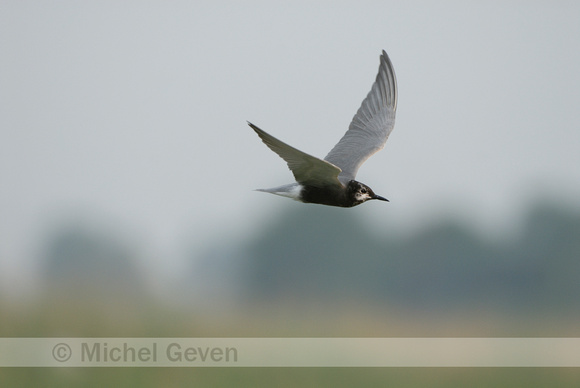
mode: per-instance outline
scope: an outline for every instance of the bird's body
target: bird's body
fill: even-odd
[[[269,189],[258,189],[257,191],[266,192],[290,198],[305,203],[312,203],[342,207],[350,207],[358,205],[368,199],[375,199],[386,200],[385,198],[375,195],[369,187],[352,179],[346,186],[338,185],[329,185],[320,187],[309,185],[302,185],[297,182]],[[363,187],[367,191],[363,193],[359,192]],[[368,194],[368,198],[364,194]]]
[[[394,126],[397,100],[397,88],[395,74],[391,63],[385,51],[383,51],[378,74],[372,88],[354,117],[347,132],[323,160],[316,158],[284,143],[252,124],[248,123],[268,147],[286,161],[297,182],[273,188],[258,190],[291,198],[302,202],[344,207],[352,207],[371,199],[388,200],[375,194],[370,187],[354,179],[359,168],[370,156],[382,149]]]

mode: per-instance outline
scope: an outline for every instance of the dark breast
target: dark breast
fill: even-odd
[[[357,203],[347,195],[347,188],[331,187],[324,187],[304,186],[300,194],[302,202],[309,203],[323,204],[323,205],[343,207],[351,207],[356,205]]]

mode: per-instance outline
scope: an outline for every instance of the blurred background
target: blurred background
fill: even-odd
[[[571,337],[580,335],[580,151],[579,4],[575,2],[347,1],[330,2],[134,1],[39,2],[0,2],[0,337],[197,337],[435,336],[444,337]],[[578,386],[578,370],[521,369],[173,369],[90,369],[5,369],[0,372],[2,386],[100,386],[111,381],[123,386],[189,386],[193,384],[307,386],[333,385],[460,386],[475,379],[490,386]],[[395,67],[400,91],[396,126],[384,150],[367,161],[356,177],[392,202],[373,202],[351,209],[306,205],[252,190],[292,182],[292,176],[281,159],[265,147],[246,124],[246,119],[300,149],[322,158],[341,137],[374,81],[382,48],[387,51]]]

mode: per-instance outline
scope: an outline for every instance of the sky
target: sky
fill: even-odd
[[[491,234],[501,235],[531,202],[550,198],[574,206],[580,193],[580,117],[580,51],[580,3],[555,1],[466,2],[462,1],[297,1],[289,2],[245,1],[69,1],[0,2],[0,289],[16,286],[33,273],[46,240],[61,225],[85,219],[137,243],[142,249],[147,267],[162,272],[180,271],[186,252],[226,239],[249,239],[285,209],[304,205],[253,190],[292,182],[292,177],[284,162],[264,146],[246,123],[247,119],[282,140],[315,156],[323,157],[343,135],[375,78],[382,49],[387,51],[395,68],[399,91],[396,126],[385,148],[366,162],[356,177],[392,202],[372,202],[346,211],[358,212],[376,230],[387,224],[402,230],[415,228],[445,214],[476,224]]]

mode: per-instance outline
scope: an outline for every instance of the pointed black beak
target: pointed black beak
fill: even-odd
[[[378,195],[373,195],[375,196],[371,199],[374,199],[390,202],[389,200],[383,197]]]

